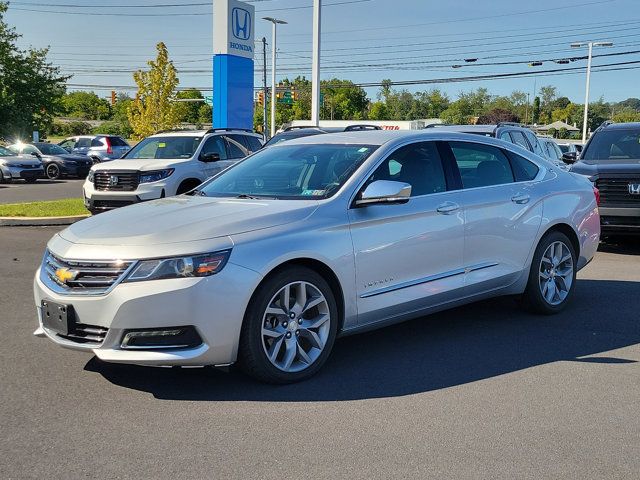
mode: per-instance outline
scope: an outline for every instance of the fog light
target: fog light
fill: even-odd
[[[159,329],[126,330],[123,335],[123,339],[121,345],[121,349],[165,349],[188,348],[193,348],[202,344],[202,340],[196,330],[193,326],[185,326],[183,327],[170,327]]]

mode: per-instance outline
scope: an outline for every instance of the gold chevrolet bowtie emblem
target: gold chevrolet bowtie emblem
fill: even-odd
[[[56,270],[55,274],[58,280],[62,283],[66,283],[73,280],[77,277],[78,273],[77,271],[71,270],[67,268],[60,268]]]

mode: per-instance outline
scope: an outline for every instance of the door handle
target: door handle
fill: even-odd
[[[529,202],[530,198],[530,196],[526,194],[520,194],[513,196],[511,199],[511,201],[517,204],[525,204]]]
[[[444,203],[438,206],[436,210],[438,213],[446,215],[452,214],[460,209],[460,207],[458,204],[451,202],[444,202]]]

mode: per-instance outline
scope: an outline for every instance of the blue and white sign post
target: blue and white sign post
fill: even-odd
[[[234,128],[253,129],[254,49],[255,10],[252,5],[235,0],[214,0],[213,21],[213,128]]]

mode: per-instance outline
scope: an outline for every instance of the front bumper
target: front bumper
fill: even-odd
[[[62,347],[92,352],[103,361],[144,365],[177,366],[228,365],[236,360],[240,332],[245,310],[254,287],[261,280],[258,273],[229,262],[221,273],[205,278],[173,279],[119,284],[108,294],[99,296],[61,295],[52,291],[41,282],[39,269],[34,280],[34,295],[38,318],[38,329],[33,333],[38,336],[46,337]],[[199,347],[185,349],[149,350],[129,350],[120,348],[125,330],[171,327],[193,324],[203,341]],[[64,338],[42,326],[42,300],[73,306],[78,323],[109,329],[100,344],[81,343]]]
[[[83,194],[85,207],[91,211],[105,211],[141,202],[163,198],[169,196],[167,183],[163,181],[157,182],[139,184],[135,191],[114,191],[96,190],[93,183],[85,181],[83,188]]]
[[[6,177],[15,180],[23,179],[27,180],[37,178],[44,178],[44,170],[42,167],[38,168],[30,168],[26,169],[22,167],[16,167],[10,166],[3,168],[3,172]]]
[[[76,165],[65,163],[61,170],[64,175],[74,177],[82,178],[86,178],[90,169],[92,165],[91,163],[84,165]]]
[[[640,207],[600,207],[601,228],[603,233],[616,234],[640,234]]]

